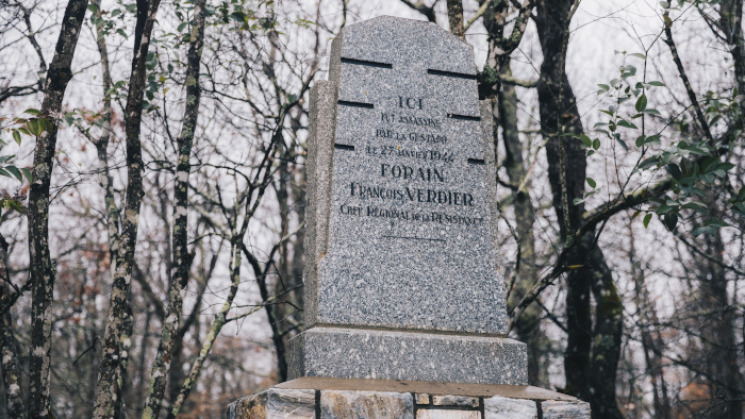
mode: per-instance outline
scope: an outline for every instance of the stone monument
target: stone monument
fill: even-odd
[[[448,416],[452,417],[503,417],[485,414],[495,406],[513,414],[504,417],[538,417],[542,403],[559,403],[555,409],[577,409],[581,418],[589,409],[568,396],[527,386],[527,356],[524,344],[506,337],[508,330],[504,284],[497,269],[497,217],[495,155],[490,107],[478,101],[477,80],[472,47],[436,26],[426,22],[384,16],[348,26],[333,40],[328,81],[317,83],[311,93],[311,131],[308,139],[304,332],[290,340],[289,381],[231,406],[232,412],[249,412],[257,406],[278,412],[288,406],[306,406],[308,417],[432,417],[420,414],[435,410],[471,412],[476,416]],[[353,410],[370,404],[372,410]]]

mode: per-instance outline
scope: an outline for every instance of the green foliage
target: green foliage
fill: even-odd
[[[658,89],[666,87],[661,81],[646,81],[646,74],[639,75],[634,63],[636,59],[643,61],[645,69],[647,57],[643,54],[615,51],[629,61],[619,68],[619,76],[608,83],[598,85],[598,95],[606,98],[610,106],[600,111],[607,116],[607,120],[596,124],[595,131],[603,140],[619,146],[626,152],[638,153],[640,157],[631,175],[650,175],[657,178],[666,174],[674,185],[666,195],[650,200],[643,222],[645,229],[655,213],[666,228],[673,230],[677,227],[683,211],[697,218],[696,227],[692,230],[694,235],[710,233],[729,224],[711,213],[711,207],[704,202],[708,198],[707,191],[727,182],[729,172],[736,166],[726,160],[734,146],[732,139],[740,137],[741,128],[726,133],[727,127],[737,127],[743,124],[736,101],[737,91],[732,92],[730,97],[720,97],[709,91],[702,102],[706,121],[712,129],[719,125],[720,136],[713,141],[696,129],[685,112],[679,115],[665,117],[650,105],[655,102]],[[734,213],[745,215],[745,193],[728,200],[729,207]],[[600,147],[585,134],[579,137],[589,156]],[[656,120],[668,128],[660,132],[647,132],[647,120]],[[595,189],[595,181],[588,177],[587,183]]]
[[[31,117],[17,117],[12,119],[8,125],[3,125],[9,120],[6,118],[0,118],[0,132],[6,133],[10,135],[17,147],[21,146],[23,137],[28,136],[41,136],[51,128],[51,122],[41,114],[41,112],[35,109],[28,109],[23,112]],[[15,164],[16,152],[9,152],[7,149],[10,144],[2,138],[0,138],[0,175],[17,181],[22,185],[28,181],[29,185],[32,181],[32,173],[30,169],[26,167],[20,167]],[[4,210],[6,211],[11,210],[22,211],[21,198],[16,194],[14,198],[0,197],[0,216]]]

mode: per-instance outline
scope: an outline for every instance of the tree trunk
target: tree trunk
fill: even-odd
[[[448,17],[450,32],[454,35],[464,40],[465,40],[464,21],[463,9],[462,0],[447,0],[447,5]]]
[[[15,336],[15,326],[8,300],[10,296],[10,276],[7,263],[8,259],[7,249],[8,245],[3,236],[0,234],[0,307],[7,307],[6,311],[0,315],[0,366],[2,370],[5,405],[4,408],[8,417],[21,419],[26,418],[26,412],[23,407],[20,372],[18,364],[18,343]]]
[[[175,204],[173,213],[174,221],[172,234],[173,252],[173,263],[169,287],[169,299],[162,325],[161,339],[152,369],[150,386],[143,418],[158,417],[166,388],[166,379],[171,368],[181,369],[181,342],[176,342],[182,313],[183,299],[183,292],[188,282],[191,263],[191,258],[188,247],[187,229],[188,185],[190,169],[190,157],[199,114],[200,94],[199,76],[205,23],[205,0],[196,0],[194,4],[194,14],[191,32],[191,41],[187,57],[186,88],[186,104],[184,112],[184,120],[181,133],[177,140],[178,150],[178,160],[175,178],[174,193]],[[178,362],[171,366],[174,357]]]
[[[653,393],[654,417],[660,419],[671,419],[671,408],[667,385],[664,375],[662,354],[664,350],[664,345],[659,328],[659,321],[654,305],[650,298],[646,282],[644,269],[639,266],[641,262],[636,259],[635,239],[630,220],[629,225],[629,234],[630,244],[628,257],[631,270],[631,274],[635,287],[634,301],[639,318],[642,349],[646,365],[646,374],[650,377]]]
[[[213,323],[204,341],[201,346],[200,352],[191,367],[189,375],[182,385],[180,393],[169,410],[167,416],[168,419],[173,419],[178,416],[183,405],[196,384],[200,374],[203,365],[212,349],[215,342],[227,320],[227,316],[232,306],[233,301],[237,293],[240,283],[241,253],[241,244],[238,242],[243,240],[243,235],[238,234],[234,231],[231,240],[231,259],[230,268],[231,286],[227,297],[220,310],[216,315]]]
[[[134,54],[127,102],[125,110],[126,156],[128,179],[125,208],[120,245],[118,252],[103,342],[102,359],[99,370],[95,401],[95,417],[100,418],[118,417],[121,404],[121,390],[123,371],[126,370],[131,346],[132,313],[129,303],[129,291],[131,282],[141,203],[143,194],[142,181],[142,156],[140,138],[140,127],[146,79],[146,63],[154,21],[161,0],[137,0],[137,15],[134,38]]]
[[[581,237],[572,237],[582,220],[583,204],[573,205],[574,199],[583,197],[586,174],[586,157],[580,142],[564,133],[583,134],[583,129],[573,92],[565,73],[565,62],[571,17],[578,3],[570,0],[549,1],[541,0],[537,3],[536,24],[544,57],[538,89],[542,132],[548,139],[546,151],[549,168],[549,180],[553,197],[553,205],[558,217],[562,244],[570,248],[567,257],[567,291],[566,304],[568,337],[564,363],[568,392],[591,403],[594,418],[622,418],[615,399],[615,380],[618,360],[620,356],[620,341],[623,323],[621,302],[602,252],[597,246],[593,229]],[[596,322],[594,330],[592,326],[590,291],[596,296]]]
[[[507,171],[510,183],[517,188],[514,192],[515,233],[517,234],[519,250],[519,266],[516,266],[516,279],[507,304],[513,306],[522,300],[538,279],[538,275],[533,228],[535,215],[529,193],[530,183],[527,178],[528,172],[523,159],[523,148],[519,136],[517,112],[517,96],[514,85],[500,83],[498,100],[499,112],[499,124],[502,129],[505,157],[503,164]],[[541,308],[534,304],[525,309],[515,323],[515,328],[519,339],[528,345],[528,364],[529,384],[548,388],[548,357],[546,356],[549,340],[540,328]],[[509,56],[499,68],[500,79],[512,78]]]
[[[742,380],[738,364],[738,348],[734,333],[736,325],[736,310],[729,300],[726,272],[722,264],[716,261],[723,261],[724,247],[720,229],[714,233],[705,235],[702,248],[708,257],[697,264],[699,268],[699,279],[698,302],[700,311],[697,329],[701,331],[702,341],[702,365],[708,377],[711,399],[711,409],[707,412],[711,417],[735,419],[741,419],[743,414],[741,384]]]
[[[46,417],[52,414],[50,403],[50,354],[51,350],[52,306],[55,271],[51,258],[49,246],[49,195],[58,128],[57,119],[60,113],[65,91],[69,81],[72,77],[71,64],[75,52],[87,6],[89,0],[70,0],[66,7],[54,55],[47,74],[45,86],[45,96],[41,108],[42,117],[48,121],[47,128],[41,135],[37,136],[34,154],[33,180],[29,195],[29,234],[30,270],[32,289],[32,318],[30,366],[29,415],[35,417]]]

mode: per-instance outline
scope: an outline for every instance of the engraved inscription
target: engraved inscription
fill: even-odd
[[[372,162],[378,160],[370,168],[378,168],[371,175],[380,179],[380,183],[373,181],[352,181],[348,183],[348,196],[350,200],[339,207],[340,213],[347,216],[385,219],[395,222],[433,223],[466,227],[482,226],[487,220],[481,215],[474,195],[470,192],[447,187],[453,180],[453,171],[463,171],[474,164],[483,165],[483,160],[458,158],[457,153],[442,148],[448,143],[447,135],[443,131],[448,120],[475,118],[461,115],[432,115],[427,108],[427,102],[424,98],[400,96],[395,96],[395,106],[400,112],[380,112],[377,125],[364,148],[364,156]]]

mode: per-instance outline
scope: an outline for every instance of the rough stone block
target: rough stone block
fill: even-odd
[[[589,403],[583,402],[551,401],[545,401],[541,403],[543,415],[543,419],[589,419],[591,416],[591,412]]]
[[[321,419],[375,418],[390,418],[413,419],[413,399],[411,393],[375,392],[351,391],[324,391],[321,395]]]
[[[457,396],[449,395],[444,396],[433,396],[433,405],[438,406],[448,406],[471,407],[479,407],[479,399],[475,397]]]
[[[440,409],[419,409],[417,412],[416,419],[480,419],[481,417],[480,412],[472,410]]]
[[[418,393],[415,396],[415,402],[418,404],[429,404],[430,402],[430,395],[426,394]]]
[[[534,419],[538,418],[538,411],[536,402],[531,400],[518,399],[514,399],[497,396],[484,399],[485,415],[485,419],[513,419],[517,418],[524,419]]]
[[[315,390],[283,389],[273,387],[264,391],[239,400],[231,404],[228,409],[228,419],[315,419]]]

